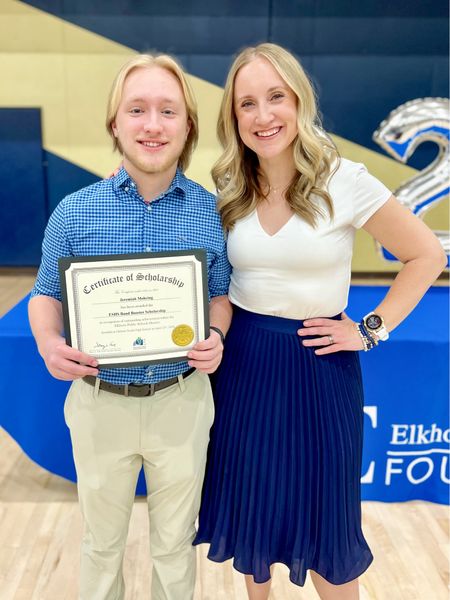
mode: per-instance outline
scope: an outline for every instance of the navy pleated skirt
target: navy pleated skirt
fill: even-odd
[[[304,347],[297,333],[302,321],[256,314],[237,308],[227,337],[224,357],[215,381],[216,416],[211,434],[198,531],[194,544],[210,543],[208,558],[220,562],[232,558],[236,569],[262,583],[270,579],[270,564],[279,562],[288,565],[292,583],[303,585],[309,568],[334,584],[343,584],[359,576],[371,563],[372,555],[361,530],[360,485],[363,425],[363,393],[358,352],[340,352],[318,357],[312,348]]]

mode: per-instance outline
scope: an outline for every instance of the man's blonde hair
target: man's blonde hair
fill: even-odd
[[[184,172],[189,165],[194,150],[198,141],[198,121],[197,106],[193,91],[184,71],[174,58],[165,54],[153,54],[147,53],[135,56],[125,63],[118,73],[112,85],[108,100],[107,109],[106,128],[112,139],[114,150],[122,151],[119,141],[114,134],[113,126],[122,97],[125,82],[129,74],[133,71],[139,68],[149,68],[157,66],[166,70],[174,75],[180,83],[185,101],[190,128],[184,148],[178,162],[180,169]]]

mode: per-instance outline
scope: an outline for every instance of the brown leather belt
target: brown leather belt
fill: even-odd
[[[129,384],[119,385],[100,380],[99,389],[105,391],[116,394],[127,396],[139,397],[152,396],[157,392],[178,383],[178,376],[152,384]],[[93,376],[85,376],[82,380],[94,387],[96,384],[97,378]],[[181,376],[185,379],[195,371],[195,367],[190,369],[182,373]]]

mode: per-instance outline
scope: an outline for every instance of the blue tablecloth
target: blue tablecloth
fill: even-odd
[[[390,340],[369,353],[361,355],[365,386],[365,437],[362,480],[362,495],[365,500],[396,501],[419,499],[448,504],[449,462],[448,368],[449,360],[448,288],[437,287],[430,290],[411,316],[394,331]],[[71,451],[70,436],[63,417],[63,405],[69,383],[54,380],[48,373],[38,353],[28,325],[27,297],[0,320],[0,423],[35,462],[52,472],[74,481],[76,477]],[[385,287],[355,286],[351,288],[348,314],[356,320],[375,306],[386,292]],[[141,475],[137,491],[142,494],[146,488]]]

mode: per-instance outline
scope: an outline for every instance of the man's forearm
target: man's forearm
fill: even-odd
[[[226,295],[225,295],[212,298],[209,307],[210,322],[211,326],[218,327],[225,336],[230,326],[233,311],[232,306]]]
[[[39,351],[42,355],[43,346],[51,339],[62,338],[63,334],[63,330],[62,307],[61,302],[49,296],[45,296],[41,295],[32,297],[29,302],[28,309],[30,325],[38,347]]]

